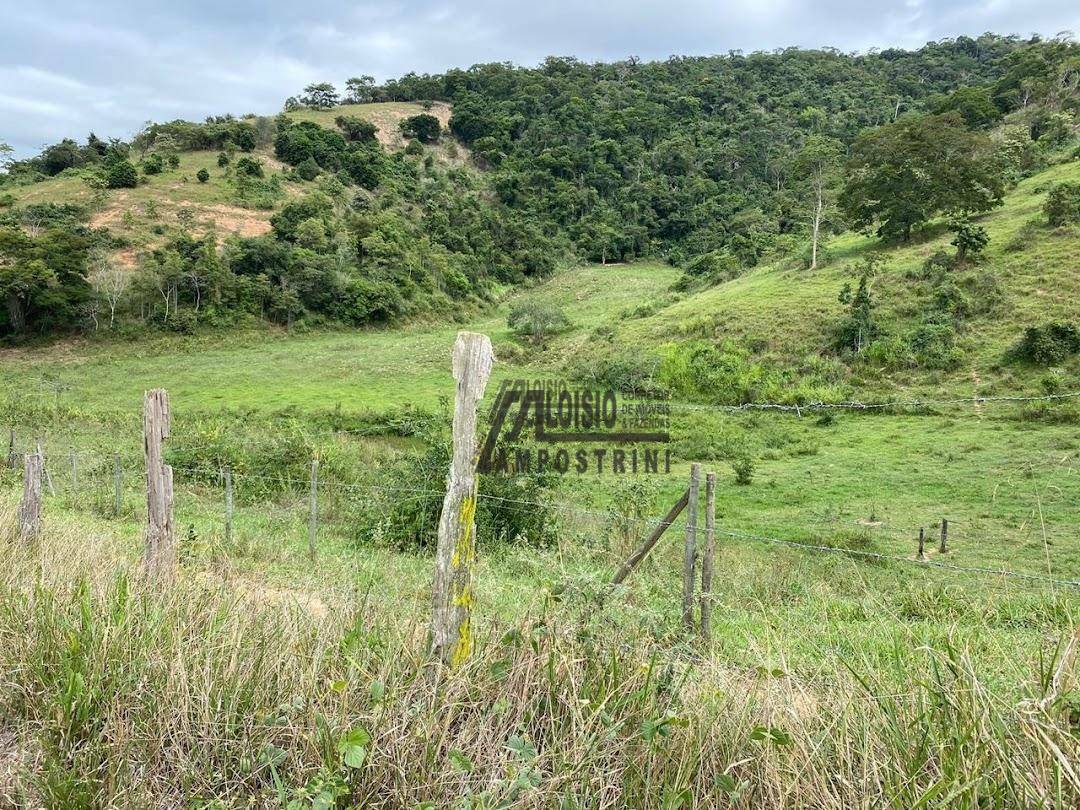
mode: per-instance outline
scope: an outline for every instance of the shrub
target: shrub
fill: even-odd
[[[377,127],[372,122],[353,116],[337,116],[335,120],[336,124],[343,132],[347,141],[374,142],[376,138]]]
[[[238,173],[251,177],[259,178],[263,178],[265,173],[262,162],[256,159],[245,156],[241,156],[236,163],[236,169]]]
[[[228,166],[230,162],[230,159],[227,153],[223,152],[220,152],[217,157],[217,164],[219,168],[224,168]]]
[[[569,328],[569,320],[561,309],[553,305],[540,302],[527,302],[527,303],[513,305],[508,318],[508,325],[519,337],[528,338],[537,344],[542,344],[548,337]]]
[[[989,235],[984,228],[971,222],[965,218],[958,218],[950,222],[949,228],[956,235],[950,244],[957,248],[956,261],[961,264],[970,256],[977,256],[984,251],[989,241]]]
[[[399,125],[402,132],[408,137],[415,138],[423,143],[436,143],[441,135],[441,125],[435,116],[425,113],[405,118]]]
[[[1050,323],[1040,326],[1034,326],[1026,329],[1023,336],[1012,351],[1012,356],[1018,360],[1044,366],[1055,365],[1064,361],[1074,354],[1080,353],[1080,330],[1073,322],[1066,323]]]
[[[1051,189],[1044,204],[1044,211],[1050,224],[1055,227],[1080,222],[1080,183],[1074,182],[1060,183]]]
[[[424,151],[423,145],[417,140],[413,140],[409,142],[404,151],[406,155],[415,156],[422,155]]]
[[[747,454],[733,460],[732,465],[736,484],[744,486],[751,485],[755,468],[755,463],[753,458]]]
[[[196,176],[199,183],[206,183],[210,178],[210,174],[204,167],[197,172]]]
[[[309,182],[314,180],[318,177],[320,170],[318,165],[313,158],[309,157],[298,165],[296,170],[298,175],[304,180]]]
[[[129,160],[115,160],[109,164],[106,170],[106,183],[109,188],[135,188],[138,183],[138,175],[135,167]]]
[[[161,155],[157,153],[152,153],[144,158],[142,162],[142,170],[145,175],[151,175],[160,174],[164,168],[164,161]]]

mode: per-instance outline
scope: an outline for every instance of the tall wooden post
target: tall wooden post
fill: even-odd
[[[171,417],[167,392],[161,388],[146,392],[144,399],[144,444],[146,464],[147,508],[146,548],[144,562],[147,570],[151,575],[165,579],[172,578],[175,574],[178,558],[173,529],[173,472],[172,467],[163,463],[163,440],[169,437]]]
[[[473,643],[471,620],[476,549],[475,524],[478,448],[476,432],[478,404],[483,395],[492,370],[494,355],[489,337],[480,334],[459,332],[452,351],[452,367],[456,388],[453,422],[453,452],[439,524],[433,588],[433,603],[430,644],[432,656],[453,667],[463,663],[471,654]]]
[[[24,483],[22,500],[18,509],[19,537],[22,542],[29,542],[35,539],[40,533],[40,526],[42,487],[42,475],[43,465],[40,453],[25,453],[24,458]]]
[[[319,464],[318,459],[313,459],[311,466],[310,483],[309,506],[309,558],[314,561],[316,556],[317,514],[318,508],[317,503],[318,469]]]
[[[918,550],[917,559],[921,561],[925,560],[925,549],[924,545],[925,537],[925,531],[924,527],[920,527],[918,541]]]
[[[226,540],[232,540],[233,500],[233,486],[231,470],[231,466],[226,466],[224,471],[225,493],[225,534]]]
[[[705,545],[702,557],[701,574],[700,624],[702,637],[707,643],[711,637],[711,605],[712,582],[715,550],[714,546],[715,524],[715,491],[716,475],[712,471],[706,474],[706,492]]]
[[[943,518],[941,522],[940,542],[939,547],[939,553],[947,553],[948,520]]]
[[[700,464],[694,462],[691,466],[687,510],[687,518],[684,549],[683,578],[683,606],[682,617],[684,625],[689,629],[693,629],[693,607],[695,584],[695,573],[698,499],[700,476]]]
[[[16,442],[16,433],[14,428],[11,428],[9,436],[9,445],[7,457],[7,466],[11,469],[15,469],[17,465]]]
[[[43,475],[51,497],[55,497],[56,493],[50,472],[46,463],[46,458],[42,448],[40,437],[36,443],[37,455],[40,457]]]

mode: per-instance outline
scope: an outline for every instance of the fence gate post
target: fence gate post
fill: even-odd
[[[475,532],[477,443],[476,429],[478,404],[484,393],[492,368],[494,357],[490,339],[478,333],[459,332],[453,348],[452,365],[456,388],[453,422],[453,454],[439,524],[434,580],[430,646],[431,654],[446,664],[457,666],[469,658],[473,643],[471,620],[476,541]]]
[[[689,629],[693,629],[693,607],[695,584],[695,573],[698,498],[700,475],[700,464],[692,463],[690,473],[689,491],[687,510],[687,518],[684,549],[683,576],[683,607],[682,616],[684,625]]]
[[[714,559],[715,509],[715,488],[716,476],[714,472],[708,472],[706,476],[706,504],[705,527],[705,543],[701,567],[701,588],[700,611],[701,635],[707,643],[711,637],[711,600]]]
[[[40,453],[25,453],[24,458],[24,483],[22,500],[18,509],[19,534],[20,540],[25,543],[33,540],[39,535],[40,529],[41,502],[42,494],[42,473],[43,465]]]
[[[161,388],[146,392],[144,399],[144,444],[146,463],[147,503],[147,518],[145,564],[147,569],[152,575],[166,579],[174,576],[177,563],[177,550],[175,546],[173,530],[173,469],[162,462],[163,442],[169,435],[171,417],[167,392]]]

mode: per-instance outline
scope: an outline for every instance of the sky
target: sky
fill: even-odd
[[[532,66],[548,55],[574,56],[587,61],[609,61],[634,55],[646,60],[788,47],[835,47],[847,52],[889,47],[915,48],[931,40],[985,32],[1053,35],[1063,30],[1080,31],[1080,3],[1075,0],[787,0],[536,0],[524,4],[510,0],[362,2],[357,0],[187,0],[136,3],[113,0],[0,0],[0,137],[23,158],[66,136],[83,140],[91,130],[102,137],[131,137],[147,120],[202,119],[211,114],[276,113],[284,100],[312,81],[332,81],[340,87],[346,77],[368,73],[381,81],[412,71],[425,73],[498,60]]]

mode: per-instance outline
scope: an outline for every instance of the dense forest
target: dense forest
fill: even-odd
[[[8,160],[0,187],[0,335],[19,338],[108,324],[181,330],[253,319],[360,325],[430,312],[448,314],[490,299],[506,286],[549,273],[562,261],[622,261],[644,256],[662,257],[704,283],[732,277],[770,257],[791,255],[811,270],[827,258],[827,235],[856,227],[890,240],[907,240],[934,217],[949,216],[962,252],[979,250],[980,231],[965,218],[999,204],[1006,187],[1044,164],[1074,139],[1080,102],[1080,47],[1068,38],[1024,40],[988,34],[927,44],[916,52],[892,49],[853,56],[829,48],[595,64],[554,56],[533,69],[493,63],[436,75],[410,74],[379,87],[368,76],[348,80],[344,100],[330,83],[311,86],[286,102],[283,115],[150,124],[131,140],[65,140],[26,160]],[[179,165],[181,153],[217,150],[217,165],[240,206],[273,210],[269,235],[222,240],[188,226],[155,227],[162,238],[131,273],[109,272],[108,253],[125,246],[108,228],[89,226],[92,206],[50,203],[20,204],[14,191],[57,177],[78,177],[94,194],[95,205]],[[338,115],[333,128],[289,116],[291,111],[388,101],[449,102],[453,108],[447,132],[433,115],[416,114],[401,123],[408,147],[390,150],[377,141],[375,126],[355,115]],[[1075,216],[1077,190],[1060,193],[1065,220]]]

